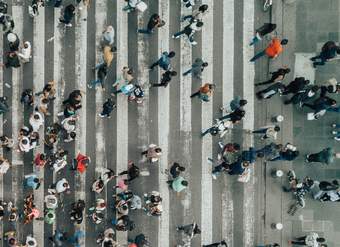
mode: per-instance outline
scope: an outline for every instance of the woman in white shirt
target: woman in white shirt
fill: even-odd
[[[34,132],[38,132],[40,127],[44,124],[44,119],[41,113],[36,111],[37,112],[34,112],[31,116],[29,120],[30,125],[31,125]]]
[[[31,43],[29,41],[25,41],[27,42],[24,42],[24,44],[23,48],[22,48],[20,53],[18,53],[18,56],[21,62],[24,63],[28,63],[31,57]]]

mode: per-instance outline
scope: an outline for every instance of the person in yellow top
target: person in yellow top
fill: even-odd
[[[275,58],[281,54],[283,50],[283,48],[282,46],[287,44],[288,42],[288,40],[286,39],[282,39],[281,41],[277,38],[273,38],[271,42],[269,44],[266,49],[260,52],[253,57],[250,61],[253,62],[259,58],[265,55],[272,59]]]

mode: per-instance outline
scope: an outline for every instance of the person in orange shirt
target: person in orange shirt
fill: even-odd
[[[198,91],[193,93],[190,97],[191,98],[195,97],[199,97],[201,101],[209,102],[209,98],[212,94],[215,88],[215,86],[214,84],[206,83],[204,85],[200,87]]]
[[[273,38],[269,45],[268,45],[266,49],[255,55],[250,61],[253,62],[259,58],[265,55],[266,55],[270,58],[276,58],[283,50],[282,46],[287,44],[288,42],[287,38],[280,41],[278,38]]]

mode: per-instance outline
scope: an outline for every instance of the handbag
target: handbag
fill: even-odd
[[[245,183],[249,182],[250,178],[250,169],[248,168],[247,167],[241,176],[240,174],[237,180],[239,182]]]

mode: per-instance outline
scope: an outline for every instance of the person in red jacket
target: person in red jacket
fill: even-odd
[[[74,160],[74,163],[72,169],[72,170],[76,170],[80,173],[84,173],[85,172],[88,165],[90,161],[90,158],[87,156],[80,153],[79,152],[77,156]]]
[[[288,42],[287,38],[280,41],[278,38],[273,38],[269,45],[268,45],[266,49],[255,55],[250,61],[253,62],[259,58],[265,55],[272,59],[277,57],[283,51],[283,47],[282,46],[287,44]]]

